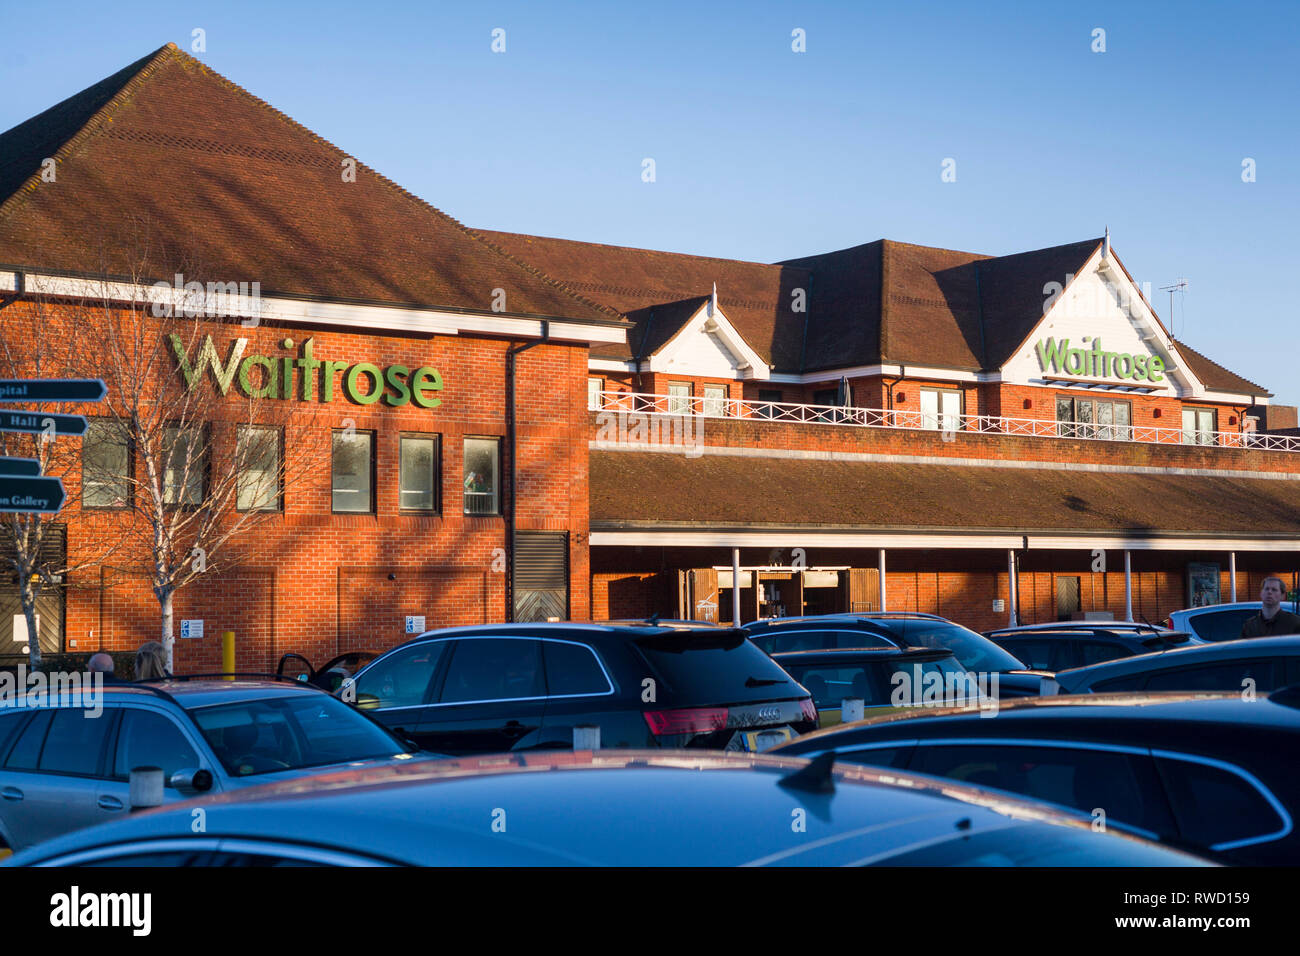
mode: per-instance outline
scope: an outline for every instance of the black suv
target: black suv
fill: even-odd
[[[1143,625],[1138,627],[1116,626],[1103,622],[1098,624],[1049,626],[1035,625],[986,631],[985,636],[1015,656],[1029,667],[1053,672],[1102,662],[1160,651],[1189,644],[1190,634]]]
[[[576,727],[598,727],[601,748],[684,747],[760,751],[817,728],[817,714],[809,693],[735,628],[652,622],[630,623],[535,623],[464,627],[428,632],[375,659],[339,690],[339,695],[429,750],[456,755],[574,746]]]
[[[950,651],[964,669],[972,673],[999,674],[999,696],[1038,696],[1044,674],[1028,671],[1020,660],[983,636],[937,615],[908,612],[870,612],[767,619],[746,623],[743,629],[757,646],[769,654],[793,651],[880,647],[922,647]]]
[[[1113,826],[1216,857],[1221,862],[1251,865],[1293,865],[1300,861],[1300,835],[1292,821],[1300,811],[1300,778],[1294,770],[1300,748],[1300,686],[1244,701],[1239,693],[1140,693],[1036,698],[1001,702],[995,719],[979,707],[915,710],[806,735],[772,752],[776,756],[814,757],[834,752],[836,762],[888,767],[1011,792],[1089,813],[1098,829]]]

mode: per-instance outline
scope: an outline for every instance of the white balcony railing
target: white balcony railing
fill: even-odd
[[[600,407],[591,411],[604,412],[749,419],[762,421],[935,431],[949,437],[959,433],[1014,435],[1038,437],[1222,447],[1291,452],[1300,451],[1300,437],[1241,431],[1230,432],[1187,431],[1180,427],[1088,423],[978,415],[929,414],[918,411],[890,410],[848,406],[817,405],[712,397],[603,391],[599,393]]]

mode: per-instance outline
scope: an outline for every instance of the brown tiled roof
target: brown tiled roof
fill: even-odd
[[[1192,533],[1234,536],[1294,535],[1300,532],[1300,482],[1287,480],[940,465],[765,458],[708,454],[694,458],[668,452],[590,451],[591,529],[671,527],[744,527],[941,530],[1034,533]]]
[[[491,242],[597,302],[625,314],[640,313],[643,321],[651,308],[710,295],[716,282],[720,308],[751,348],[779,371],[798,369],[804,314],[792,311],[794,289],[807,286],[807,271],[798,268],[485,230],[475,230]],[[631,358],[630,349],[616,357]],[[613,358],[612,349],[598,353]],[[635,348],[637,337],[634,333],[630,348]]]
[[[1245,379],[1220,365],[1179,340],[1176,344],[1179,354],[1183,357],[1192,373],[1211,389],[1250,395],[1269,397],[1273,394],[1260,385]]]
[[[187,271],[202,281],[259,281],[263,292],[491,312],[495,288],[505,289],[506,312],[609,322],[621,317],[566,288],[537,269],[498,251],[457,222],[358,162],[355,183],[342,180],[345,153],[171,44],[0,136],[0,263],[73,272],[170,278],[174,271]],[[46,156],[57,159],[57,181],[41,182],[40,163]]]

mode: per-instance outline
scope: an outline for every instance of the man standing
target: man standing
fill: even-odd
[[[1281,608],[1281,603],[1286,594],[1284,582],[1279,577],[1266,577],[1262,584],[1260,597],[1262,605],[1260,613],[1246,619],[1241,630],[1240,638],[1251,638],[1300,633],[1300,617]]]

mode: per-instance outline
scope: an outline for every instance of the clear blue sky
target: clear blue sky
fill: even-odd
[[[543,3],[222,2],[213,4],[56,2],[20,17],[14,0],[0,0],[8,40],[0,64],[0,129],[6,129],[172,40],[189,51],[194,27],[205,29],[208,65],[470,226],[763,261],[809,254],[883,238],[999,255],[1098,236],[1109,224],[1116,251],[1139,281],[1157,288],[1185,275],[1191,287],[1176,303],[1175,334],[1231,369],[1270,388],[1279,402],[1299,403],[1295,274],[1300,246],[1300,2],[1222,3]],[[807,53],[791,52],[793,29],[806,30]],[[940,182],[941,162],[955,159],[957,182]],[[491,30],[506,30],[506,53],[493,54]],[[1153,304],[1168,325],[1169,297],[1156,291]],[[656,161],[657,182],[640,179],[645,157]],[[1241,181],[1245,157],[1256,160],[1256,182]],[[1105,30],[1106,53],[1091,52],[1097,27]]]

